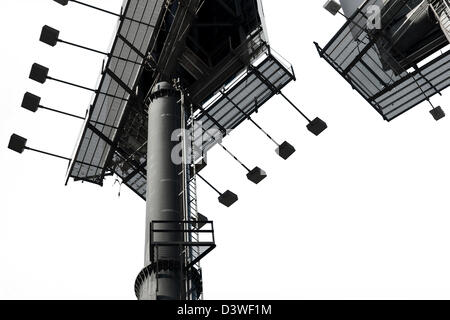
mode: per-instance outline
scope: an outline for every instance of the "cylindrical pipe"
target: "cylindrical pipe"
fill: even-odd
[[[180,246],[160,247],[154,253],[154,257],[150,257],[150,224],[156,221],[174,221],[174,222],[154,224],[154,229],[165,229],[174,230],[174,232],[154,233],[154,240],[161,242],[179,242],[183,241],[183,233],[179,231],[184,227],[180,223],[183,219],[181,201],[181,166],[172,162],[171,153],[179,142],[172,140],[172,134],[181,128],[181,108],[179,102],[179,96],[170,84],[165,81],[156,85],[152,92],[152,100],[148,112],[147,179],[146,233],[145,254],[145,266],[147,267],[153,263],[153,270],[141,284],[138,295],[140,300],[175,300],[184,299],[183,258]],[[155,274],[156,266],[167,265],[173,266],[164,268]]]

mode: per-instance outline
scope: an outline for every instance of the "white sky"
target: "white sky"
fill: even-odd
[[[267,171],[269,177],[257,187],[247,181],[241,167],[218,148],[209,153],[209,167],[202,173],[221,189],[231,189],[240,196],[240,201],[229,209],[220,205],[214,192],[199,181],[199,203],[201,212],[215,222],[217,248],[203,260],[205,299],[281,299],[450,298],[450,232],[450,206],[448,194],[450,152],[448,146],[450,127],[448,118],[436,123],[428,113],[429,106],[423,104],[391,123],[387,123],[318,56],[313,41],[324,45],[344,22],[341,17],[333,17],[322,8],[324,1],[264,0],[269,35],[272,46],[294,65],[299,80],[286,88],[285,93],[312,116],[319,116],[328,122],[330,129],[318,138],[306,131],[304,121],[279,97],[272,99],[254,118],[278,140],[287,140],[297,147],[297,153],[286,162],[278,158],[270,141],[247,121],[224,140],[226,145],[251,167],[258,165]],[[117,19],[74,4],[64,7],[50,0],[0,1],[2,46],[0,57],[2,103],[0,121],[0,162],[3,173],[0,183],[0,299],[134,299],[134,279],[143,266],[145,202],[124,187],[120,199],[118,186],[110,177],[104,187],[72,182],[64,186],[67,162],[28,152],[20,155],[5,148],[13,131],[29,139],[28,145],[68,156],[72,155],[82,122],[42,110],[33,114],[19,107],[25,90],[41,96],[43,105],[83,115],[90,101],[92,94],[51,82],[41,85],[27,79],[33,61],[49,66],[51,75],[91,87],[95,86],[101,67],[101,56],[61,44],[53,48],[38,42],[41,27],[46,24],[61,30],[61,38],[107,51]],[[122,0],[88,0],[92,3],[118,13]],[[435,98],[436,104],[449,107],[448,89],[444,96]]]

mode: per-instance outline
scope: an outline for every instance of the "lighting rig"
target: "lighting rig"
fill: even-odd
[[[110,52],[105,52],[61,39],[59,30],[46,25],[42,29],[40,41],[53,47],[59,43],[105,55],[105,61],[98,87],[94,89],[49,76],[49,68],[38,64],[32,66],[30,78],[42,84],[49,80],[91,91],[95,94],[85,117],[42,106],[40,97],[30,93],[25,94],[22,107],[33,112],[44,109],[84,120],[75,155],[63,159],[70,161],[66,183],[71,179],[102,185],[106,175],[116,175],[128,187],[147,203],[145,263],[135,282],[135,292],[138,299],[169,300],[202,300],[203,294],[200,260],[215,247],[213,223],[199,212],[197,202],[197,177],[218,193],[219,202],[228,207],[238,201],[238,196],[230,190],[220,191],[199,172],[205,168],[207,151],[218,145],[245,169],[247,179],[256,185],[266,178],[266,172],[257,166],[252,169],[246,165],[223,144],[223,140],[231,131],[247,120],[253,124],[276,145],[276,153],[286,161],[296,150],[287,140],[280,143],[267,133],[251,116],[276,94],[282,97],[307,121],[307,128],[313,135],[320,135],[328,126],[319,118],[311,119],[282,93],[282,89],[296,78],[292,67],[269,47],[261,0],[125,0],[120,15],[79,1],[54,0],[61,5],[77,4],[119,17],[119,22]],[[28,148],[26,139],[13,134],[8,148],[21,153]],[[180,159],[172,158],[178,147]]]
[[[431,114],[436,121],[446,116],[441,106],[435,106],[431,98],[436,95],[443,95],[443,91],[450,85],[450,0],[340,0],[340,4],[334,0],[328,0],[324,8],[334,15],[339,14],[345,18],[346,22],[324,48],[315,43],[320,56],[332,66],[385,120],[390,121],[425,101],[432,107]]]

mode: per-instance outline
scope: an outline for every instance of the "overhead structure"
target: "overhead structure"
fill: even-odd
[[[100,85],[100,91],[109,93],[124,99],[109,98],[100,94],[95,97],[73,161],[68,172],[68,178],[102,184],[106,175],[117,174],[127,186],[144,199],[146,194],[146,174],[147,106],[149,101],[148,93],[159,79],[171,79],[176,75],[188,94],[189,103],[194,105],[194,113],[188,120],[188,128],[194,123],[201,126],[204,132],[216,131],[225,136],[230,130],[234,129],[295,78],[293,67],[278,57],[269,46],[258,1],[250,0],[229,4],[223,1],[191,2],[191,10],[199,12],[196,18],[186,13],[187,7],[168,7],[164,6],[165,0],[151,1],[152,5],[143,5],[149,1],[127,1],[122,15],[139,21],[157,24],[156,28],[125,20],[121,22],[112,50],[113,55],[129,60],[135,60],[142,65],[109,57]],[[194,142],[195,147],[205,152],[217,144],[215,139],[200,135]],[[171,16],[181,17],[172,21]],[[167,63],[171,58],[175,63]],[[135,37],[136,32],[143,36]],[[174,47],[172,43],[182,44]],[[103,123],[108,126],[96,124]]]
[[[449,49],[450,33],[450,9],[449,0],[341,0],[340,4],[333,0],[325,3],[325,8],[333,14],[339,12],[341,5],[347,21],[324,48],[315,43],[319,54],[387,121],[392,120],[424,101],[428,101],[434,110],[430,111],[437,121],[444,116],[442,108],[433,106],[431,99],[436,94],[442,95],[444,90],[450,85],[450,53]]]
[[[92,91],[94,95],[85,117],[42,106],[40,97],[26,92],[21,107],[33,112],[44,109],[84,120],[81,132],[73,158],[59,157],[70,161],[65,184],[71,179],[102,185],[106,176],[115,175],[127,186],[147,203],[145,257],[145,266],[136,279],[135,292],[138,299],[197,300],[203,297],[200,260],[215,247],[213,223],[197,211],[197,176],[219,194],[218,201],[227,208],[238,202],[238,195],[229,190],[221,192],[198,173],[206,167],[207,152],[218,144],[247,171],[246,178],[255,184],[261,183],[268,175],[258,166],[250,169],[222,143],[224,137],[247,119],[277,145],[276,152],[285,161],[295,153],[295,148],[287,141],[279,143],[251,118],[274,95],[280,95],[308,122],[307,129],[316,136],[327,130],[327,124],[319,118],[311,119],[282,93],[282,89],[295,79],[294,68],[270,48],[266,32],[261,0],[190,0],[182,1],[160,0],[124,0],[120,15],[80,1],[70,0],[54,0],[65,7],[71,2],[116,16],[120,19],[109,53],[64,40],[60,31],[47,25],[41,29],[40,41],[52,47],[60,43],[104,55],[105,59],[98,86],[94,89],[49,76],[49,68],[36,63],[31,67],[30,78],[42,84],[50,80]],[[26,139],[13,134],[9,148],[22,154],[25,149],[36,150],[26,147]]]

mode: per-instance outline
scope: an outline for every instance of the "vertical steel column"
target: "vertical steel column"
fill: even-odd
[[[181,108],[179,102],[179,94],[168,82],[161,82],[152,90],[151,103],[148,110],[147,183],[146,230],[145,257],[145,266],[148,271],[144,273],[137,293],[140,300],[177,300],[185,298],[183,272],[184,260],[180,246],[161,247],[154,251],[154,257],[150,257],[150,224],[154,221],[174,221],[174,223],[161,223],[155,226],[155,229],[179,230],[184,226],[178,222],[183,220],[182,210],[181,183],[181,165],[175,164],[172,160],[172,152],[179,141],[172,141],[172,134],[181,127]],[[183,242],[183,232],[175,232],[154,233],[154,240],[161,242]]]

